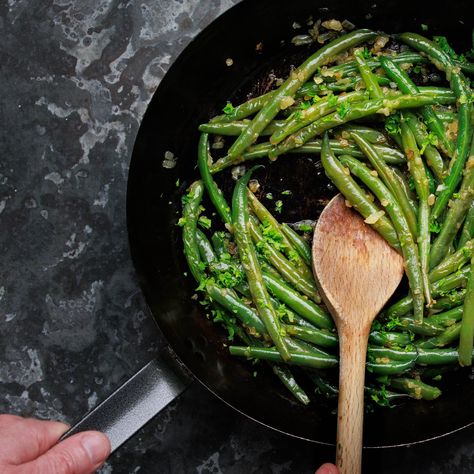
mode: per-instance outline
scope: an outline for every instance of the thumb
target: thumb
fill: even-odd
[[[89,474],[97,470],[103,463],[110,453],[111,448],[109,440],[103,433],[92,431],[77,434],[57,444],[44,454],[40,456],[35,460],[22,465],[19,474],[25,474],[33,472],[36,474]]]
[[[339,471],[335,465],[329,463],[325,463],[317,470],[315,474],[339,474]]]

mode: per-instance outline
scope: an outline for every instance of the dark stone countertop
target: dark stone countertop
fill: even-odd
[[[172,0],[131,2],[123,0],[53,0],[10,0],[0,5],[0,80],[2,95],[0,102],[0,256],[0,411],[73,422],[103,399],[165,344],[152,320],[147,316],[143,297],[137,284],[128,250],[125,211],[127,173],[134,140],[148,102],[170,64],[198,31],[239,0]],[[234,412],[196,383],[117,452],[102,469],[104,473],[160,472],[165,473],[311,473],[319,463],[332,458],[332,451],[270,431]],[[467,430],[440,441],[407,449],[366,452],[367,472],[464,473],[474,472],[474,430]]]

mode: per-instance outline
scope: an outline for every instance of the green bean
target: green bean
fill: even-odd
[[[321,157],[321,161],[327,175],[345,197],[364,218],[375,215],[380,215],[380,210],[376,205],[369,201],[363,190],[360,187],[346,171],[346,170],[337,159],[330,148],[328,136],[326,133],[323,139]],[[386,241],[394,248],[399,249],[398,237],[394,227],[386,217],[382,215],[375,223],[371,224],[374,229],[385,238]]]
[[[380,60],[382,66],[385,72],[398,86],[404,94],[416,94],[420,93],[420,89],[415,85],[406,72],[405,72],[396,64],[390,59],[386,57],[381,57]],[[424,119],[429,128],[437,137],[449,156],[453,156],[454,150],[451,142],[447,139],[443,125],[432,106],[424,106],[421,110]],[[433,152],[430,150],[427,154],[428,156]],[[417,133],[412,128],[413,133]],[[419,147],[423,146],[419,143],[418,142]]]
[[[353,132],[357,133],[370,143],[376,145],[382,145],[387,143],[387,137],[383,133],[378,130],[368,127],[362,125],[354,124],[347,124],[341,128],[341,134],[342,138],[349,139],[351,138],[351,133]]]
[[[330,355],[326,355],[301,353],[293,351],[290,352],[290,359],[285,361],[282,358],[279,352],[273,348],[267,348],[248,346],[230,346],[229,348],[230,354],[235,356],[259,359],[268,360],[274,362],[286,362],[287,364],[320,369],[333,367],[337,366],[338,362],[337,357]]]
[[[297,251],[307,265],[311,266],[312,262],[312,256],[311,249],[305,239],[298,234],[286,223],[282,223],[280,226],[283,233],[291,243],[292,245]]]
[[[463,306],[459,306],[457,307],[441,313],[438,313],[427,318],[427,321],[431,322],[436,325],[447,327],[451,326],[462,319],[463,311]]]
[[[418,53],[410,51],[405,51],[390,57],[392,61],[398,64],[414,64],[425,63],[426,59]],[[337,74],[341,77],[345,77],[358,70],[355,61],[351,61],[331,67],[327,69],[333,74]],[[381,56],[377,56],[368,60],[368,65],[373,69],[381,66],[380,60]]]
[[[378,362],[367,362],[366,367],[368,371],[380,375],[393,375],[400,374],[404,373],[410,369],[414,366],[414,360],[404,361],[393,361],[389,359],[383,359]]]
[[[339,161],[344,165],[347,166],[354,175],[359,178],[380,201],[388,214],[397,233],[405,263],[405,269],[409,282],[413,300],[415,319],[420,322],[423,320],[423,288],[422,275],[420,271],[420,261],[417,248],[409,228],[407,220],[393,195],[378,177],[374,176],[368,167],[354,158],[347,156],[342,156]],[[371,146],[366,142],[364,146]]]
[[[201,132],[217,135],[226,136],[239,136],[242,132],[247,127],[251,120],[242,120],[244,121],[214,122],[204,123],[198,126],[198,130]],[[268,136],[280,130],[286,123],[286,121],[279,120],[270,122],[266,128],[261,132],[261,136]]]
[[[332,329],[334,324],[330,316],[320,307],[310,300],[306,299],[280,279],[269,273],[265,270],[263,273],[263,278],[266,285],[271,294],[284,303],[296,313],[319,328]]]
[[[218,258],[221,259],[224,254],[228,254],[228,250],[226,242],[226,237],[224,232],[222,231],[217,231],[219,232],[214,232],[211,238],[212,244],[215,252]]]
[[[428,349],[441,348],[454,342],[458,340],[459,338],[461,327],[461,323],[458,322],[447,328],[442,333],[431,338],[417,343],[417,347],[420,349]],[[423,364],[423,358],[419,361]],[[444,363],[444,360],[438,363]]]
[[[201,259],[208,265],[216,261],[216,256],[213,248],[211,244],[205,235],[201,230],[197,229],[196,232],[196,239]]]
[[[387,359],[394,361],[412,362],[416,362],[418,355],[416,348],[411,349],[407,349],[401,350],[382,347],[377,347],[369,346],[367,353],[369,362],[370,361],[378,363],[382,363]]]
[[[338,54],[356,45],[373,38],[376,34],[369,30],[357,30],[341,37],[322,47],[291,73],[289,77],[258,113],[251,123],[230,148],[228,152],[228,156],[231,161],[242,154],[258,137],[261,132],[276,115],[288,99],[293,97],[297,91],[311,76],[317,68],[325,64]]]
[[[294,148],[298,148],[314,137],[328,130],[354,120],[373,115],[377,113],[389,113],[394,110],[418,107],[425,105],[429,105],[441,101],[452,102],[451,99],[446,100],[442,97],[435,95],[429,96],[420,94],[416,96],[408,95],[399,95],[392,98],[386,98],[355,103],[343,117],[336,112],[327,115],[294,133],[272,149],[269,154],[269,158],[275,158],[284,153]]]
[[[272,91],[254,98],[252,98],[236,107],[228,114],[214,117],[210,122],[231,122],[237,120],[243,119],[261,110],[275,94],[276,91]]]
[[[210,161],[211,161],[209,153],[208,134],[202,133],[200,139],[198,149],[198,166],[201,176],[203,182],[211,201],[219,214],[225,223],[230,225],[232,221],[231,211],[221,191],[213,179],[209,169]]]
[[[443,261],[430,271],[429,276],[430,282],[434,282],[439,280],[443,278],[460,269],[464,264],[470,260],[474,253],[474,239],[470,239],[472,240],[467,241],[465,245],[454,253],[446,257]]]
[[[399,321],[399,327],[405,330],[407,330],[421,336],[433,336],[438,335],[442,333],[444,329],[430,322],[429,318],[425,318],[421,324],[417,324],[412,317],[402,317]],[[407,312],[408,312],[412,309],[410,307]]]
[[[364,58],[361,50],[357,50],[354,55],[355,62],[371,99],[379,99],[383,97],[382,91],[377,81],[372,72],[371,67],[367,63]]]
[[[267,334],[266,326],[262,322],[256,311],[251,308],[238,298],[232,290],[227,288],[220,288],[211,281],[209,281],[204,285],[204,290],[209,297],[223,307],[240,320],[250,333],[256,337]]]
[[[314,80],[306,83],[299,89],[295,95],[296,98],[310,98],[318,96],[321,93],[327,93],[327,91],[334,92],[345,92],[351,90],[357,90],[363,83],[362,77],[356,76],[344,78],[335,82],[324,82],[317,85]],[[374,77],[380,86],[390,86],[390,81],[387,77],[374,74]]]
[[[450,123],[457,120],[457,116],[456,113],[450,111],[444,110],[440,110],[439,108],[435,108],[436,113],[439,118],[443,123],[443,127],[444,125],[445,127],[446,123]]]
[[[434,349],[426,348],[418,348],[418,364],[423,365],[431,365],[429,366],[438,365],[452,364],[457,362],[458,356],[458,351],[455,349],[446,349],[432,348]]]
[[[214,174],[230,166],[268,156],[273,147],[270,143],[266,142],[251,147],[240,157],[231,163],[224,158],[218,159],[212,166],[210,171]],[[406,162],[405,156],[398,150],[389,146],[373,145],[386,163],[395,164],[401,164]],[[338,140],[330,140],[331,148],[336,155],[345,154],[360,158],[364,158],[363,153],[354,145],[349,143],[345,144]],[[319,154],[321,151],[322,140],[317,139],[308,142],[301,147],[289,150],[289,153],[301,154],[302,153]]]
[[[465,288],[457,291],[454,291],[447,296],[442,298],[437,299],[435,303],[433,304],[432,309],[450,309],[455,307],[463,303],[466,292]]]
[[[196,239],[197,221],[201,210],[200,208],[204,190],[204,186],[202,181],[195,181],[190,187],[187,196],[187,200],[183,210],[183,240],[184,252],[190,271],[197,282],[200,282],[204,276],[200,266],[200,255],[198,245]]]
[[[406,378],[395,378],[390,380],[390,385],[394,388],[402,391],[408,394],[409,396],[418,400],[422,399],[431,401],[437,398],[441,395],[441,390],[438,388],[427,384],[418,379]]]
[[[414,136],[421,153],[425,156],[428,165],[438,181],[442,181],[445,175],[444,162],[436,147],[430,144],[429,145],[428,136],[421,123],[413,113],[409,112],[405,112],[404,115],[406,121],[410,129]]]
[[[282,243],[282,250],[285,255],[305,278],[309,280],[313,280],[313,274],[310,268],[299,254],[296,249],[281,228],[279,223],[274,217],[249,189],[248,192],[248,197],[252,209],[262,224],[270,226],[275,235],[275,238]]]
[[[369,335],[369,344],[373,344],[388,347],[401,347],[406,346],[411,343],[411,336],[407,333],[403,333],[380,331],[376,331],[372,330]]]
[[[264,284],[255,249],[253,245],[249,230],[249,215],[247,191],[247,185],[253,170],[249,170],[245,175],[238,180],[234,190],[232,202],[232,222],[234,230],[234,236],[243,268],[246,275],[253,301],[262,320],[272,340],[280,353],[283,360],[287,360],[291,357],[286,344],[280,332],[280,325],[278,317],[271,303],[268,293]]]
[[[438,264],[444,257],[446,250],[452,243],[461,226],[464,219],[474,201],[474,138],[471,145],[470,157],[467,162],[463,180],[460,187],[457,198],[453,200],[453,204],[448,210],[437,239],[433,242],[430,258],[432,267]]]
[[[461,366],[472,366],[472,356],[474,332],[474,256],[471,261],[471,270],[467,287],[463,310],[463,315],[461,325],[459,345],[459,362]]]
[[[274,364],[270,364],[274,373],[275,373],[285,386],[293,395],[298,401],[305,405],[309,404],[310,400],[307,395],[304,391],[297,383],[294,377],[289,368],[279,365]]]
[[[263,252],[264,257],[271,263],[284,279],[290,283],[299,291],[318,303],[321,301],[313,278],[308,278],[301,274],[296,267],[291,264],[279,251],[265,241],[261,232],[257,225],[251,221],[250,228],[251,237],[256,246],[260,246]]]
[[[390,167],[385,163],[372,145],[357,133],[352,133],[352,137],[374,168],[380,178],[394,196],[408,224],[411,233],[414,238],[417,234],[417,218],[403,188],[399,185],[399,181]]]
[[[284,325],[283,327],[288,335],[289,335],[314,344],[318,346],[326,347],[330,348],[337,347],[338,343],[337,335],[326,330],[316,329],[311,329],[298,326],[294,325]]]
[[[323,356],[324,357],[331,356],[328,352],[312,344],[301,339],[296,339],[286,336],[285,335],[285,340],[287,343],[290,352],[296,352],[302,354]]]
[[[395,167],[391,167],[392,173],[398,184],[401,188],[403,192],[404,197],[402,199],[407,200],[416,218],[418,212],[418,208],[414,200],[413,194],[407,179],[402,171]]]
[[[359,91],[337,96],[328,96],[311,105],[307,109],[301,110],[296,113],[291,115],[287,120],[285,126],[275,131],[272,135],[269,140],[272,145],[276,145],[282,141],[288,136],[318,119],[336,110],[342,105],[359,102],[365,99],[367,100],[367,94],[363,91]]]
[[[460,249],[466,245],[468,241],[474,239],[474,200],[473,200],[470,207],[465,220],[460,236],[457,246],[458,249]]]
[[[401,126],[401,133],[403,148],[407,157],[408,169],[413,179],[418,199],[418,208],[417,231],[416,235],[417,239],[425,299],[427,306],[431,306],[432,301],[428,276],[429,267],[430,245],[430,207],[428,201],[430,192],[427,174],[417,146],[415,138],[411,130],[402,115]]]
[[[468,157],[472,133],[471,115],[472,113],[472,103],[470,99],[470,90],[465,79],[459,71],[459,68],[453,64],[449,56],[435,43],[419,35],[412,33],[404,33],[399,35],[400,39],[415,49],[425,53],[437,68],[444,71],[456,96],[458,104],[458,121],[459,121],[457,142],[454,162],[447,177],[444,182],[444,188],[438,195],[432,211],[432,219],[437,220],[445,208],[461,179],[465,163]]]
[[[307,374],[312,381],[316,387],[316,393],[321,393],[327,398],[334,398],[338,396],[338,387],[324,379],[324,378],[317,374],[312,371],[310,373],[309,370]]]

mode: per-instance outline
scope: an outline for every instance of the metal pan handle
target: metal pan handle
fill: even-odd
[[[127,381],[63,435],[61,440],[80,432],[88,430],[95,430],[103,432],[109,438],[113,452],[125,442],[187,388],[194,379],[169,351],[160,355],[148,363]]]

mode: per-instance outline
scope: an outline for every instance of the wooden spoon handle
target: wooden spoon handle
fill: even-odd
[[[364,389],[365,365],[368,339],[368,335],[356,335],[349,327],[347,331],[340,331],[340,357],[339,390],[338,410],[336,464],[341,474],[361,474],[362,452],[363,420],[364,410]]]

